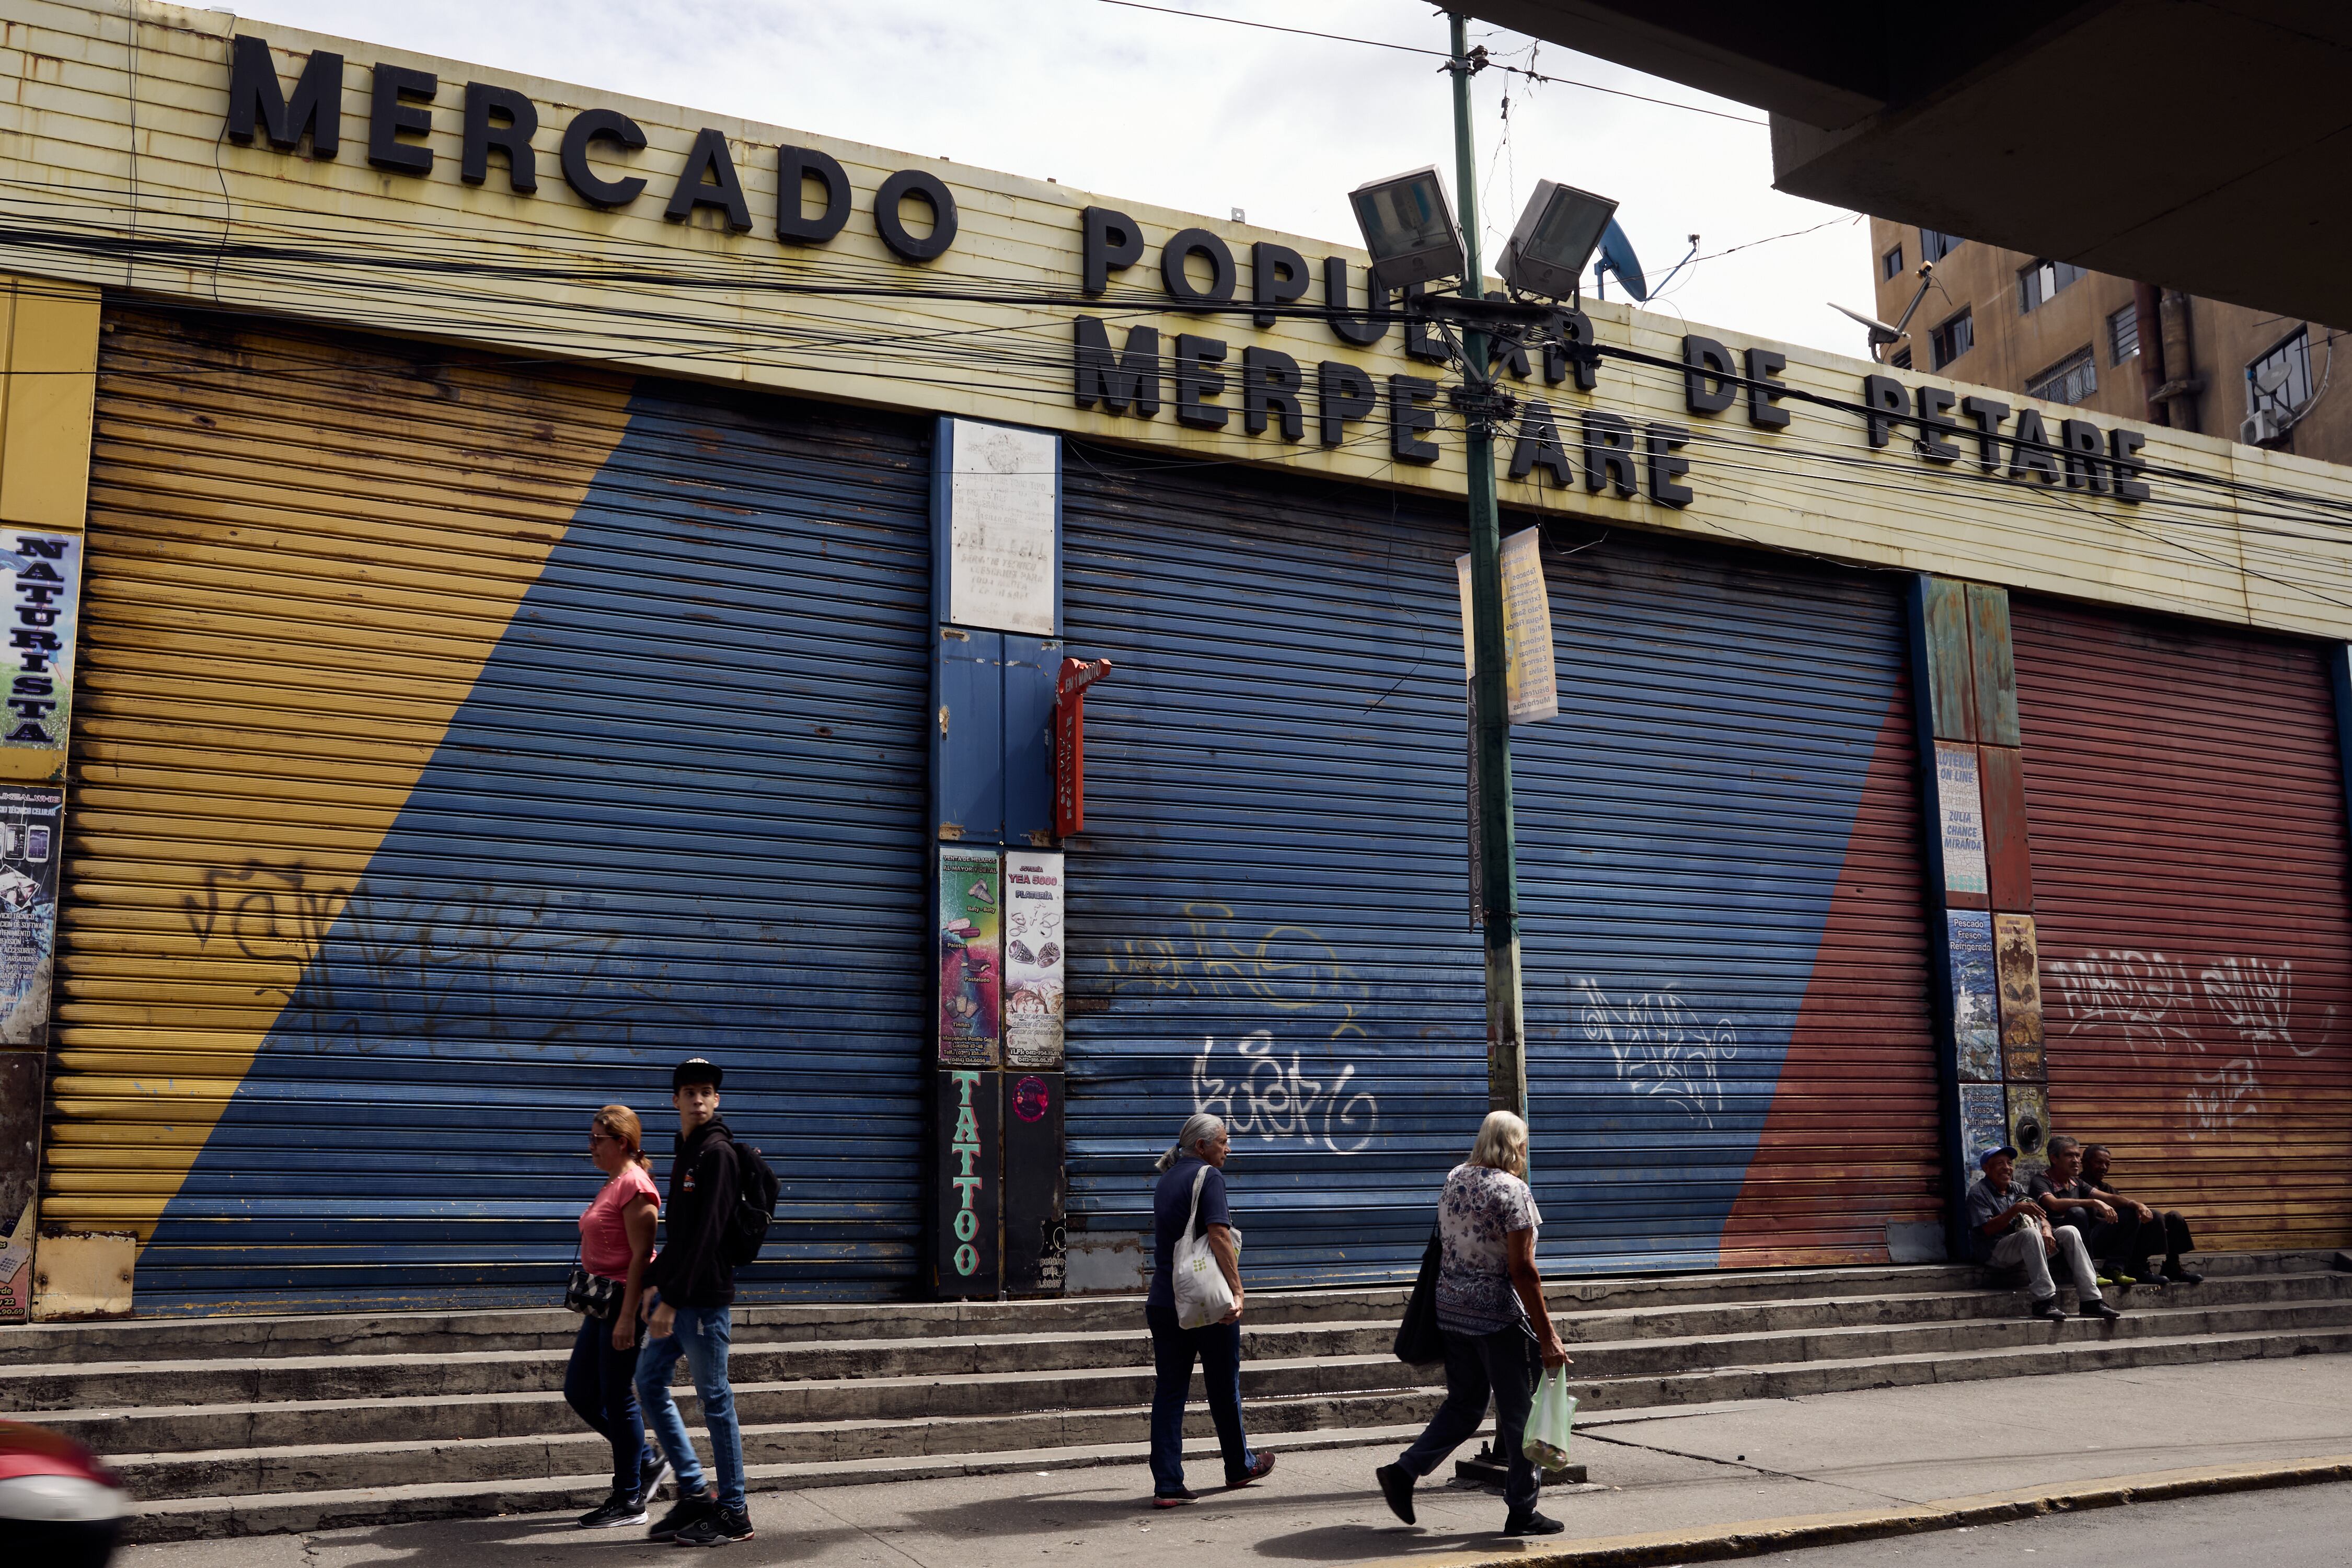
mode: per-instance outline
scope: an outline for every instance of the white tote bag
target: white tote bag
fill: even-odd
[[[1234,1309],[1234,1295],[1204,1234],[1196,1235],[1201,1191],[1211,1168],[1204,1162],[1195,1180],[1186,1228],[1175,1242],[1172,1256],[1172,1292],[1181,1328],[1191,1330],[1216,1323]],[[1227,1226],[1237,1261],[1242,1240],[1239,1230]]]

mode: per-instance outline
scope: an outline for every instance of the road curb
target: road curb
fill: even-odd
[[[2156,1472],[1940,1500],[1908,1507],[1740,1521],[1727,1526],[1626,1535],[1559,1545],[1528,1542],[1516,1549],[1364,1559],[1356,1568],[1412,1564],[1416,1568],[1657,1568],[2024,1520],[2061,1512],[2256,1489],[2352,1480],[2352,1453],[2297,1460]]]

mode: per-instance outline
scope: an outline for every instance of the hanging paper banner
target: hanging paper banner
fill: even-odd
[[[1064,979],[1064,856],[1055,852],[1009,851],[1004,862],[1004,1064],[1010,1068],[1058,1068],[1063,1065],[1065,1033]]]
[[[939,916],[939,1060],[942,1065],[992,1067],[998,1063],[1001,1020],[1001,858],[994,850],[944,848],[940,851]]]
[[[1501,553],[1507,703],[1509,721],[1517,724],[1554,719],[1559,711],[1555,653],[1548,589],[1542,566],[1540,529],[1528,528],[1502,541]],[[1469,555],[1457,556],[1457,578],[1461,605],[1466,678],[1475,679],[1476,674]]]

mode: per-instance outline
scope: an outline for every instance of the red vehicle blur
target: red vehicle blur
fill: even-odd
[[[0,1420],[0,1562],[51,1568],[102,1568],[111,1556],[131,1507],[119,1479],[85,1447],[64,1436],[22,1423]]]

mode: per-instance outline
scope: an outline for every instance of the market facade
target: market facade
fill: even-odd
[[[543,1301],[586,1192],[585,1117],[615,1100],[654,1117],[678,1056],[724,1062],[728,1120],[778,1165],[784,1196],[751,1299],[1131,1289],[1144,1268],[1149,1163],[1193,1109],[1232,1124],[1255,1283],[1392,1279],[1419,1259],[1431,1195],[1487,1107],[1480,942],[1467,918],[1460,433],[1443,344],[1369,288],[1361,253],[1027,180],[165,5],[122,14],[8,0],[9,396],[0,422],[0,514],[15,552],[5,942],[12,1306],[45,1316]],[[2142,1192],[2194,1199],[2216,1247],[2339,1246],[2352,1234],[2352,928],[2341,708],[2352,606],[2352,479],[2336,469],[1588,302],[1589,354],[1502,363],[1520,409],[1498,447],[1507,532],[1539,529],[1561,712],[1514,731],[1531,1098],[1546,1268],[1589,1272],[1941,1258],[1963,1147],[2063,1131],[2115,1144]],[[1073,815],[1076,675],[1084,679],[1083,826]]]

